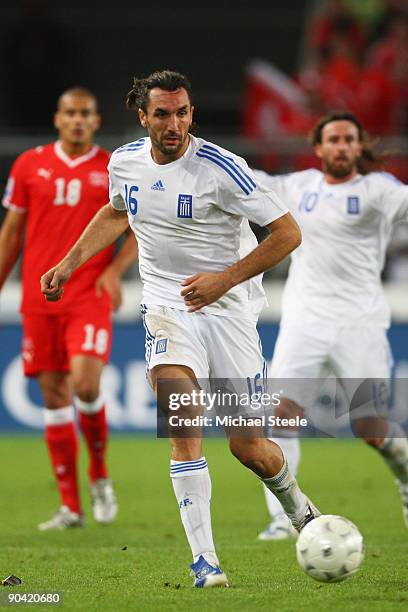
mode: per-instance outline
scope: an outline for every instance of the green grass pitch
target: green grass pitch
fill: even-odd
[[[302,485],[323,512],[345,515],[357,524],[365,537],[366,558],[361,570],[355,577],[338,584],[321,584],[306,576],[297,565],[293,541],[262,543],[256,540],[256,533],[268,523],[260,482],[230,455],[225,440],[206,440],[205,454],[211,468],[213,487],[213,526],[218,553],[231,584],[231,589],[193,589],[189,572],[190,554],[181,525],[168,473],[168,441],[149,438],[113,436],[110,445],[110,466],[120,503],[120,513],[115,524],[103,527],[95,524],[92,518],[86,480],[86,452],[81,448],[81,481],[85,511],[88,519],[87,528],[40,534],[35,525],[50,516],[58,504],[44,444],[40,437],[0,437],[1,480],[0,513],[0,578],[13,573],[24,580],[20,587],[0,587],[1,592],[59,591],[64,595],[63,609],[94,611],[156,610],[221,610],[276,610],[280,612],[312,611],[391,611],[408,609],[408,532],[402,521],[400,498],[392,478],[376,453],[358,441],[310,440],[302,443],[304,457],[299,478]],[[36,609],[51,609],[37,604]]]

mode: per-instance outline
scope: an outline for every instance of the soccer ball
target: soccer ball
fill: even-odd
[[[310,577],[322,582],[339,582],[355,574],[358,570],[364,558],[364,547],[363,538],[357,527],[350,521],[344,517],[333,515],[321,515],[308,523],[301,532],[296,544],[296,553],[299,564]]]

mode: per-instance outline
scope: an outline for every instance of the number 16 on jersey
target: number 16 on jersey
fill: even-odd
[[[133,185],[129,187],[125,183],[125,203],[128,210],[132,215],[136,215],[138,206],[138,202],[134,195],[134,194],[140,190],[137,186]]]

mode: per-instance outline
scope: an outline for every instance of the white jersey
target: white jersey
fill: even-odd
[[[288,211],[272,190],[256,180],[244,160],[209,142],[190,136],[190,144],[184,155],[176,161],[161,166],[152,159],[150,138],[144,138],[121,147],[113,153],[109,165],[111,205],[118,210],[127,210],[129,223],[136,236],[139,247],[139,266],[143,287],[143,303],[168,306],[184,310],[188,308],[180,294],[182,280],[199,272],[218,272],[233,264],[257,245],[247,221],[242,228],[243,217],[263,226],[272,222]],[[260,294],[260,279],[252,279],[233,288],[215,303],[203,308],[200,312],[235,317],[256,318],[265,299]]]
[[[282,323],[302,323],[357,324],[361,322],[388,327],[390,320],[390,311],[385,299],[381,283],[381,272],[383,268],[386,250],[394,222],[408,221],[408,187],[402,184],[391,174],[380,172],[358,175],[351,180],[333,185],[325,182],[323,172],[313,169],[281,176],[270,176],[255,170],[256,177],[271,186],[288,206],[300,225],[303,236],[302,245],[291,254],[292,260],[284,292],[282,307]]]

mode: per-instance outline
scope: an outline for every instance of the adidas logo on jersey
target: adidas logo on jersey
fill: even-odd
[[[154,190],[161,191],[165,191],[165,188],[163,184],[162,180],[158,180],[157,182],[152,185],[151,189]]]

